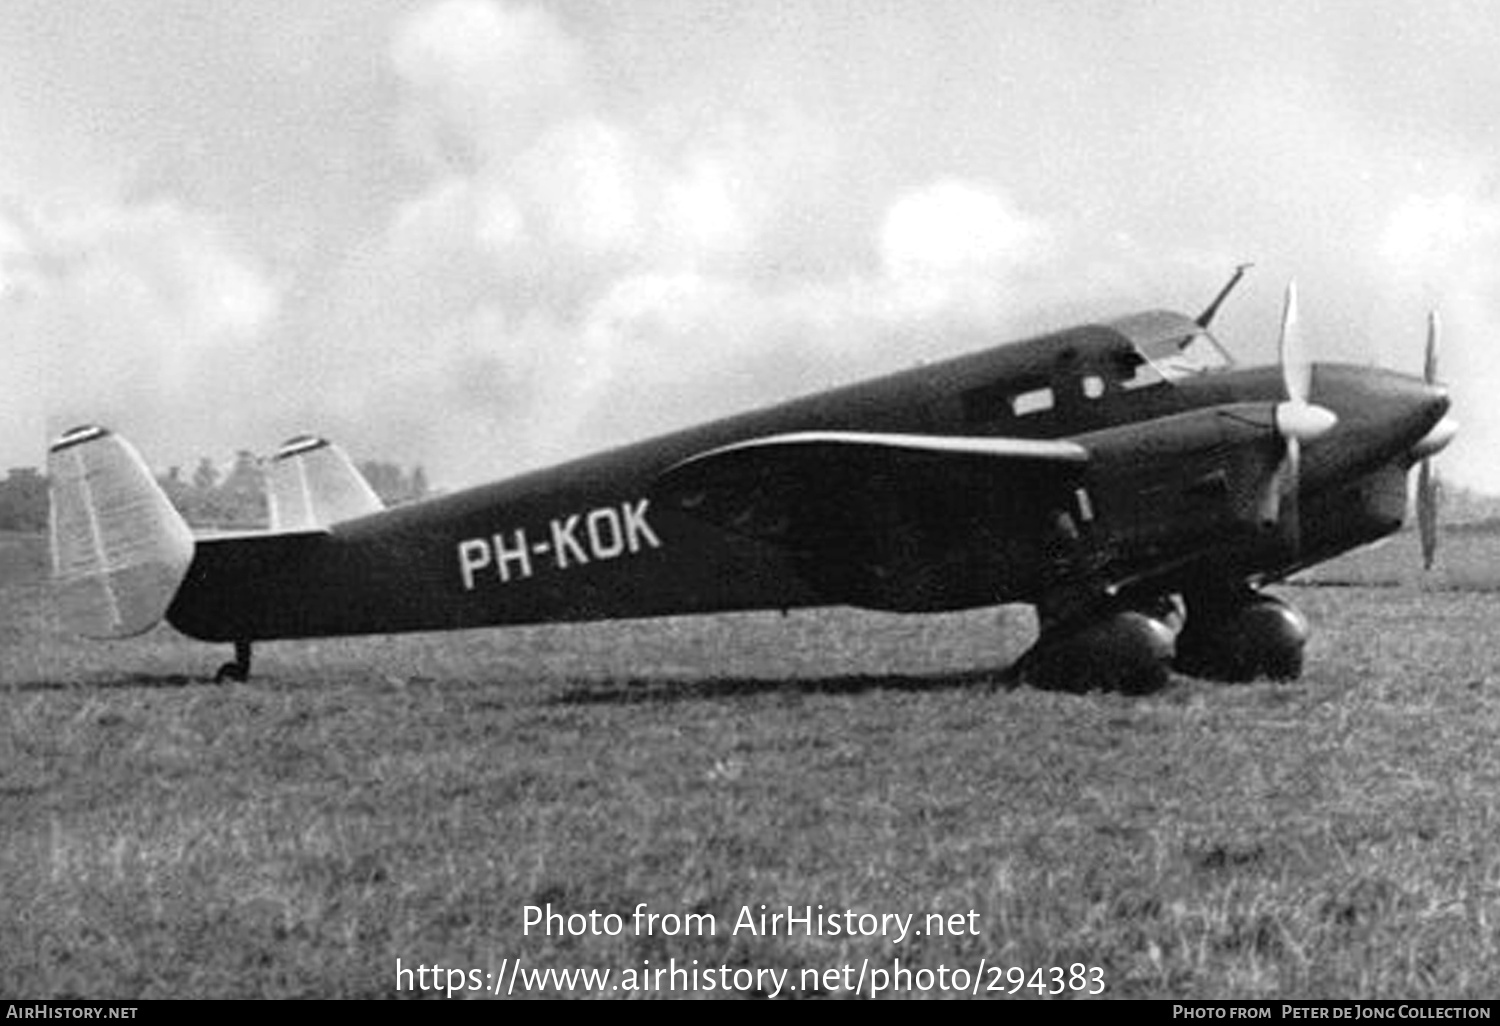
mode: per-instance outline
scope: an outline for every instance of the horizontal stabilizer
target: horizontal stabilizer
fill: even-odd
[[[300,436],[285,443],[273,457],[267,476],[271,531],[276,532],[314,530],[381,511],[384,505],[344,452],[336,445],[315,436]]]
[[[68,432],[52,446],[48,460],[51,495],[51,530],[54,571],[62,617],[69,628],[87,637],[116,638],[141,634],[160,621],[187,572],[194,555],[193,536],[133,446],[101,427],[85,427]]]

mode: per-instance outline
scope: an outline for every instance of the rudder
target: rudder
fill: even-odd
[[[143,633],[160,622],[191,565],[195,548],[192,533],[130,443],[104,428],[90,426],[67,432],[51,448],[48,458],[51,499],[50,523],[54,576],[62,618],[69,628],[89,638],[121,638]]]
[[[339,446],[314,436],[299,436],[283,444],[271,461],[267,476],[271,531],[278,532],[312,530],[381,511],[385,506]]]

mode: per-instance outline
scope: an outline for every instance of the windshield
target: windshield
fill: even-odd
[[[1141,347],[1142,354],[1169,380],[1227,369],[1230,365],[1229,358],[1205,330],[1200,329],[1192,334],[1163,341],[1149,348]]]
[[[1231,368],[1233,361],[1206,330],[1182,315],[1163,312],[1154,312],[1137,315],[1113,322],[1111,326],[1129,338],[1135,350],[1146,361],[1137,372],[1137,378],[1147,377],[1174,381],[1188,377],[1218,372]]]

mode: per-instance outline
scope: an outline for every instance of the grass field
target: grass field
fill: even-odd
[[[1024,648],[1031,627],[1018,612],[901,618],[841,611],[262,645],[250,684],[217,686],[203,682],[226,653],[161,631],[129,643],[87,644],[62,635],[50,607],[36,539],[0,538],[0,995],[28,997],[396,996],[396,962],[504,974],[508,966],[627,970],[670,965],[788,970],[786,997],[846,992],[803,987],[802,969],[980,967],[1100,967],[1107,997],[1491,997],[1500,992],[1500,655],[1489,640],[1500,623],[1500,595],[1366,581],[1404,580],[1409,539],[1326,570],[1342,587],[1285,587],[1317,628],[1301,683],[1219,686],[1184,680],[1149,698],[994,689],[995,670]],[[741,907],[884,913],[976,913],[977,933],[913,938],[770,936],[730,933]],[[550,903],[554,911],[621,913],[621,936],[523,936],[523,907]],[[636,935],[628,914],[642,901],[654,912],[714,914],[714,936]],[[1444,562],[1471,572],[1496,546],[1489,535],[1451,537]]]

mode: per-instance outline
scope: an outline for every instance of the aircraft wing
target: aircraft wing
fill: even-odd
[[[943,608],[971,602],[970,589],[989,587],[981,582],[983,560],[1019,543],[1035,551],[1045,509],[1056,507],[1080,482],[1091,457],[1084,447],[1072,441],[815,431],[775,435],[709,450],[674,465],[656,481],[656,501],[726,531],[778,546],[792,555],[827,593],[856,603],[892,608]]]
[[[678,463],[659,478],[655,492],[672,507],[734,533],[795,548],[814,547],[866,524],[890,521],[891,515],[930,518],[946,511],[977,510],[1005,503],[995,490],[1031,481],[1039,476],[1076,478],[1089,457],[1083,446],[1067,441],[841,432],[802,432],[764,437],[711,450]]]
[[[658,502],[727,531],[777,546],[792,557],[801,574],[832,600],[905,611],[931,610],[998,601],[996,596],[1037,594],[1059,584],[1109,588],[1161,571],[1231,540],[1257,543],[1270,529],[1285,534],[1289,525],[1279,514],[1284,442],[1276,427],[1277,403],[1226,403],[1054,440],[838,432],[804,432],[765,437],[710,450],[676,464],[657,479]]]

